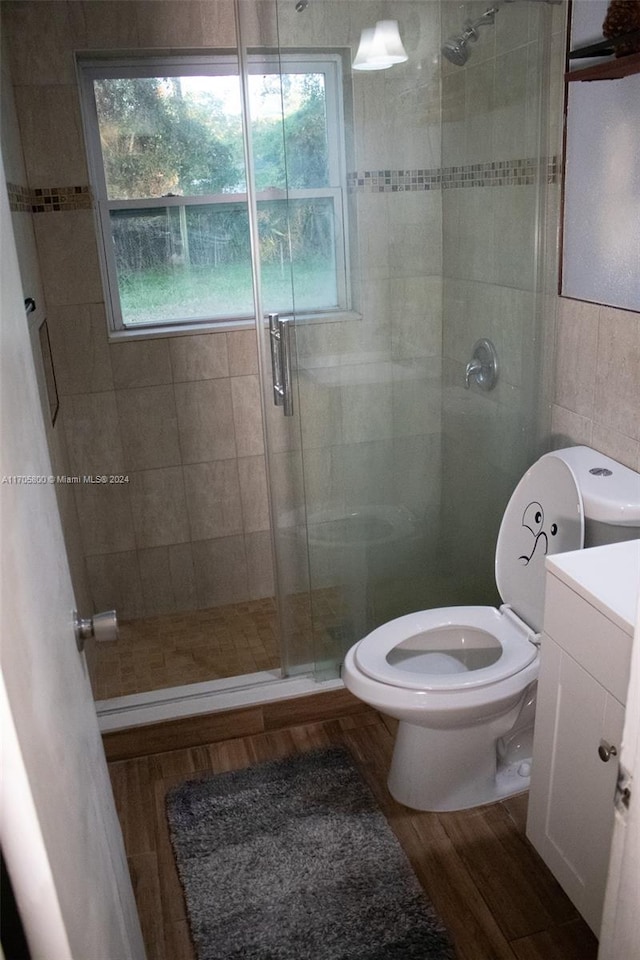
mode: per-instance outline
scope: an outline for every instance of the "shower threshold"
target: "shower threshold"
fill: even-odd
[[[235,677],[190,684],[96,701],[99,728],[102,733],[175,719],[259,705],[281,700],[343,688],[342,679],[315,680],[310,673],[284,678],[279,670],[258,672]]]

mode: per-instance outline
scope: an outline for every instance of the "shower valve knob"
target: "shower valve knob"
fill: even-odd
[[[114,641],[118,639],[118,624],[116,610],[111,610],[99,613],[90,618],[82,619],[74,610],[74,630],[77,648],[79,652],[83,651],[86,641],[92,638],[98,641]]]
[[[465,388],[469,390],[471,378],[474,378],[478,386],[484,390],[491,390],[495,386],[498,376],[498,359],[494,344],[489,340],[484,338],[477,341],[474,345],[471,359],[465,368]]]

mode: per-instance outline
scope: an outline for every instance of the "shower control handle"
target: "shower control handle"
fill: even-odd
[[[77,611],[73,612],[74,631],[77,648],[79,652],[83,651],[87,640],[92,638],[98,641],[114,641],[118,639],[118,624],[116,610],[110,610],[95,614],[90,618],[85,619],[80,618]]]
[[[478,360],[472,360],[467,364],[465,372],[465,388],[469,390],[471,376],[475,377],[482,372],[482,363]]]
[[[492,342],[486,338],[482,338],[475,343],[473,348],[472,357],[465,369],[465,388],[469,389],[472,377],[480,388],[487,391],[493,389],[497,381],[498,375],[498,360],[496,351]]]

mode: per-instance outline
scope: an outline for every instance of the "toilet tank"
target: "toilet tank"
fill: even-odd
[[[564,460],[573,472],[582,495],[585,521],[585,548],[609,543],[640,538],[640,474],[610,458],[586,446],[575,446],[553,451],[553,455]]]

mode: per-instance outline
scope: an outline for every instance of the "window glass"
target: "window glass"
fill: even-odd
[[[156,76],[147,76],[147,66],[102,69],[94,64],[86,69],[94,108],[87,113],[96,125],[94,159],[101,168],[93,175],[100,208],[106,270],[114,328],[252,317],[254,310],[240,79],[230,63],[215,62],[211,74],[161,65]],[[310,311],[344,309],[346,288],[342,228],[342,174],[337,172],[338,124],[336,101],[328,88],[328,70],[337,76],[336,63],[300,63],[280,74],[258,59],[251,62],[248,83],[263,300],[267,310],[292,311],[291,270],[294,266],[296,310]]]
[[[257,190],[263,190],[271,187],[290,188],[312,188],[329,186],[329,153],[326,108],[325,75],[320,73],[286,74],[281,77],[275,74],[249,75],[254,163]]]
[[[278,303],[280,311],[291,311],[294,305],[291,301],[291,279],[287,250],[290,243],[294,277],[295,309],[312,312],[320,304],[329,309],[339,307],[336,271],[334,208],[333,197],[313,199],[294,199],[287,202],[258,202],[258,210],[263,296],[266,303]],[[287,239],[287,224],[290,233]]]
[[[98,79],[93,81],[108,198],[112,200],[199,195],[246,191],[242,137],[239,78],[234,76]]]
[[[110,212],[120,302],[124,325],[171,322],[177,318],[188,320],[214,319],[232,316],[251,316],[253,312],[252,282],[247,204],[226,203],[117,210]]]

